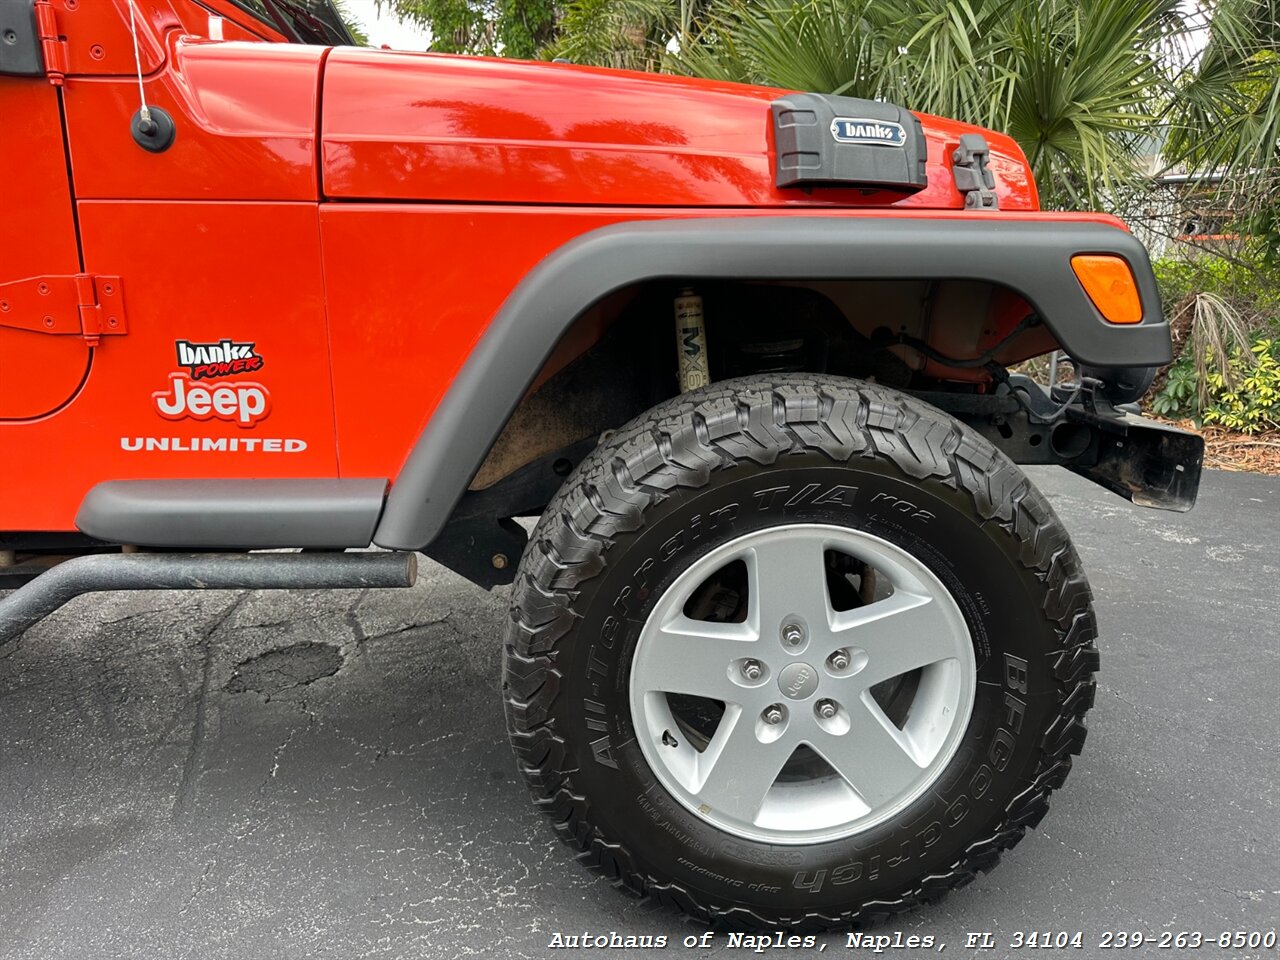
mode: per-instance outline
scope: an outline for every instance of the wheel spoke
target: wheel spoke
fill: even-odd
[[[789,618],[798,615],[807,621],[811,630],[825,630],[832,612],[826,582],[823,541],[816,537],[801,535],[764,542],[751,549],[748,566],[751,619],[758,623],[762,636],[773,636]]]
[[[921,767],[912,756],[908,742],[874,702],[869,697],[847,703],[851,725],[847,732],[840,734],[825,734],[813,738],[812,746],[850,785],[870,808],[875,808],[904,792],[921,772]]]
[[[712,739],[699,759],[700,784],[694,791],[699,801],[720,814],[748,823],[755,822],[766,796],[793,750],[793,746],[785,736],[772,742],[762,743],[756,733],[757,715],[731,706],[726,711]]]
[[[836,613],[833,618],[831,647],[836,648],[856,648],[866,651],[868,658],[867,666],[852,679],[859,687],[865,688],[914,670],[955,656],[953,637],[954,629],[941,605],[929,597],[898,591],[887,598],[862,607]]]
[[[748,624],[699,621],[678,614],[647,638],[633,667],[633,675],[641,678],[646,691],[687,694],[737,703],[745,690],[727,677],[732,663],[753,654],[757,636]]]

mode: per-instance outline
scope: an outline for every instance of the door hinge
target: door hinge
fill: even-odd
[[[88,274],[34,277],[0,284],[0,327],[50,335],[79,335],[92,347],[97,347],[102,336],[116,336],[127,334],[127,319],[124,310],[122,284],[119,277]]]
[[[49,0],[34,0],[38,36],[40,40],[45,66],[45,71],[51,84],[61,87],[68,69],[67,42],[58,32],[55,10]]]
[[[993,175],[987,166],[990,150],[984,136],[980,134],[964,134],[959,137],[959,143],[952,156],[953,176],[957,190],[963,194],[965,210],[998,210],[999,202]]]

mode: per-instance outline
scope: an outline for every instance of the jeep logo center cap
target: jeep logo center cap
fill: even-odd
[[[808,664],[801,662],[793,662],[781,670],[778,677],[778,685],[783,694],[787,697],[794,700],[803,700],[813,695],[816,691],[818,684],[818,671]]]

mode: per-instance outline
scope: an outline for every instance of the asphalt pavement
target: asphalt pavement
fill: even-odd
[[[681,946],[703,928],[628,898],[578,865],[530,805],[507,745],[499,696],[500,632],[506,590],[486,593],[441,568],[427,563],[419,586],[399,592],[111,594],[80,598],[0,654],[0,958],[191,958],[530,957],[579,955],[575,950],[547,950],[555,935],[666,935],[666,957],[749,956],[720,933],[706,949]],[[1075,537],[1096,593],[1103,666],[1086,749],[1047,817],[995,870],[937,905],[877,933],[931,936],[952,956],[968,956],[966,934],[991,933],[990,957],[1046,955],[1012,948],[1017,932],[1083,932],[1083,946],[1067,956],[1109,956],[1099,947],[1107,931],[1280,931],[1280,642],[1280,478],[1209,472],[1196,510],[1184,516],[1139,509],[1062,470],[1033,472]],[[1280,949],[1159,950],[1158,941],[1127,956],[1280,956]],[[828,953],[863,956],[842,935],[823,938]],[[915,957],[928,951],[888,948],[880,956]]]

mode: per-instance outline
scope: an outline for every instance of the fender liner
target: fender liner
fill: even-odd
[[[422,549],[438,535],[514,409],[559,340],[581,312],[609,293],[637,282],[669,278],[764,280],[952,279],[988,281],[1011,288],[1026,299],[1072,358],[1095,366],[1154,366],[1172,360],[1170,337],[1146,250],[1128,231],[1101,221],[990,215],[979,217],[784,217],[696,218],[614,224],[586,233],[554,251],[526,276],[502,305],[420,435],[392,489],[373,541],[391,549]],[[1133,267],[1144,311],[1141,323],[1118,327],[1104,321],[1071,270],[1070,257],[1082,253],[1116,254]]]

